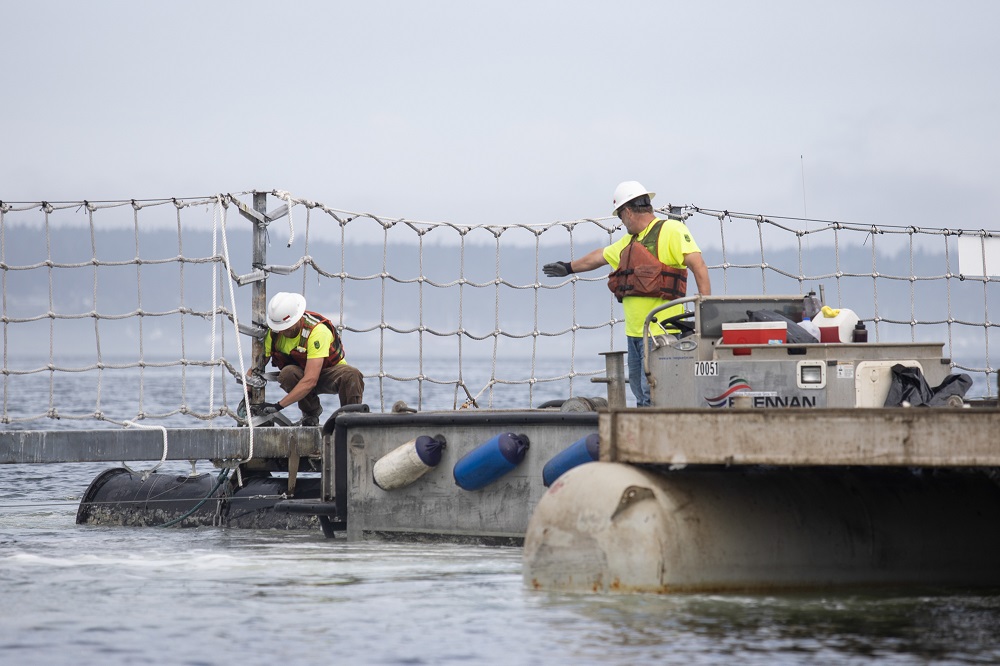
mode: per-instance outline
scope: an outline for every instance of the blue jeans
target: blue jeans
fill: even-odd
[[[636,398],[638,407],[646,407],[651,405],[650,390],[647,379],[643,370],[643,362],[644,354],[642,337],[634,337],[628,336],[627,340],[629,385],[633,394]]]

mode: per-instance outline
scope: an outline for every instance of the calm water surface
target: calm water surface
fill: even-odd
[[[820,592],[792,595],[599,596],[540,593],[522,587],[520,549],[420,543],[352,543],[315,534],[211,528],[170,529],[76,526],[76,506],[91,480],[110,464],[0,466],[0,663],[7,664],[404,664],[1000,664],[1000,590],[926,589]],[[67,395],[78,396],[84,411],[93,395],[63,385]],[[176,464],[165,471],[187,473],[190,467]],[[116,398],[109,391],[102,404],[114,407]],[[27,427],[46,427],[46,420]]]
[[[74,525],[76,502],[102,465],[5,465],[0,506],[0,659],[8,664],[323,664],[336,662],[366,664],[633,664],[994,663],[1000,662],[1000,595],[999,591],[940,589],[768,595],[601,596],[540,593],[522,588],[520,549],[433,544],[355,543],[314,534],[208,528],[184,529],[93,527]]]

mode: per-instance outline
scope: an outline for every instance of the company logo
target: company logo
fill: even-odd
[[[816,408],[818,399],[814,396],[780,395],[774,391],[754,391],[746,379],[739,376],[730,376],[728,389],[718,396],[704,398],[711,408],[722,408],[732,406],[733,398],[737,394],[750,396],[753,408],[780,408],[797,407]]]
[[[735,392],[748,391],[752,390],[750,385],[744,378],[737,376],[730,376],[729,387],[726,391],[719,395],[714,397],[705,397],[710,407],[715,408],[727,407],[730,406],[731,397]]]

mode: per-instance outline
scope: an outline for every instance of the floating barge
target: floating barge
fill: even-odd
[[[622,352],[607,355],[608,404],[597,411],[575,411],[580,404],[536,409],[372,414],[361,412],[337,413],[323,428],[255,427],[252,459],[249,428],[122,431],[30,431],[2,433],[0,463],[148,460],[211,460],[220,468],[239,466],[242,485],[207,474],[191,477],[109,471],[96,478],[81,503],[78,522],[129,525],[179,524],[322,529],[326,535],[350,538],[431,539],[524,545],[524,581],[528,587],[553,590],[669,592],[882,584],[1000,585],[1000,446],[997,437],[1000,415],[994,404],[945,409],[883,408],[896,366],[920,369],[932,384],[947,379],[949,366],[938,343],[727,344],[719,333],[722,324],[753,308],[776,308],[794,317],[798,297],[696,297],[691,336],[647,341],[647,374],[653,387],[654,409],[625,409]],[[436,459],[396,485],[379,483],[376,465],[422,439],[438,443]],[[597,462],[576,457],[546,490],[545,467],[596,432],[600,443]],[[484,483],[465,488],[458,469],[470,456],[488,469]],[[522,444],[518,460],[505,460],[487,449],[505,436]],[[721,402],[735,375],[743,382]]]
[[[1000,447],[997,442],[1000,413],[993,409],[664,410],[618,410],[600,416],[601,461],[571,469],[552,486],[538,505],[526,536],[523,575],[527,586],[549,590],[659,592],[774,589],[845,585],[925,584],[994,585],[1000,582]]]
[[[975,409],[954,394],[939,402],[959,409],[883,408],[898,376],[918,371],[931,386],[948,384],[949,360],[941,357],[942,344],[866,343],[799,343],[727,342],[722,330],[755,311],[780,312],[793,322],[802,320],[802,297],[695,297],[690,335],[656,341],[646,335],[646,368],[656,409],[612,410],[600,416],[600,462],[571,469],[550,488],[537,507],[525,538],[524,582],[534,589],[659,592],[793,588],[836,585],[919,584],[994,585],[1000,583],[1000,460],[1000,413],[994,403]]]

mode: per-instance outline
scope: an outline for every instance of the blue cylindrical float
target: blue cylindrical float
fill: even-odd
[[[599,433],[591,433],[563,450],[547,462],[543,469],[543,485],[548,488],[556,479],[570,469],[585,463],[597,461],[599,457]]]
[[[376,461],[373,468],[373,482],[381,489],[390,490],[406,486],[414,482],[428,471],[439,464],[446,444],[443,434],[435,437],[420,436],[403,444]]]
[[[501,433],[467,453],[456,464],[453,471],[456,484],[466,490],[477,490],[495,481],[515,468],[524,458],[529,447],[529,440],[525,434]]]

